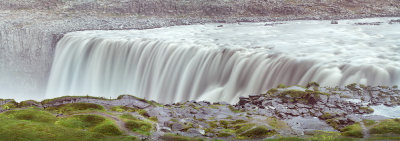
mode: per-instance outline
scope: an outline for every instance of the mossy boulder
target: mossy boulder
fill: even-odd
[[[360,110],[365,113],[372,113],[375,111],[370,107],[360,107]]]
[[[244,133],[239,134],[240,137],[243,137],[249,139],[259,139],[274,135],[274,134],[278,133],[275,130],[267,128],[268,127],[262,126],[257,126],[257,127],[249,129],[249,130],[242,132]]]
[[[290,102],[297,103],[297,102],[309,104],[315,104],[319,99],[320,101],[320,96],[321,94],[325,95],[329,95],[330,94],[320,92],[318,91],[314,91],[308,90],[304,91],[298,90],[286,90],[277,94],[275,94],[275,96],[280,98],[285,102]]]
[[[17,108],[18,107],[18,103],[14,100],[10,100],[10,101],[3,105],[1,105],[1,108],[4,109],[8,110],[13,108]]]
[[[34,100],[25,100],[27,101],[23,101],[19,103],[18,102],[18,107],[21,108],[25,107],[38,106],[40,105],[40,103]]]

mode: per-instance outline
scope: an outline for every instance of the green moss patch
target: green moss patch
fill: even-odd
[[[382,135],[378,136],[373,136],[367,139],[369,141],[398,141],[400,140],[400,136],[396,135]]]
[[[371,128],[370,131],[371,134],[400,134],[400,119],[387,119],[382,121],[377,125]]]
[[[235,135],[235,131],[230,129],[221,129],[223,130],[219,130],[217,136],[220,137],[230,137]]]
[[[362,110],[368,113],[373,113],[374,111],[372,108],[368,107],[360,107],[360,110]]]
[[[148,122],[144,121],[136,120],[129,120],[125,122],[125,127],[133,131],[134,132],[145,135],[150,135],[150,132],[152,128],[152,124]]]
[[[305,91],[295,90],[288,90],[284,91],[275,95],[276,96],[282,99],[283,101],[288,102],[292,102],[297,103],[295,102],[310,103],[314,103],[320,99],[320,95],[322,94],[324,95],[328,95],[330,94],[320,92],[318,91],[313,91],[309,90]]]
[[[22,108],[23,107],[29,107],[33,106],[41,104],[40,103],[36,101],[32,100],[25,100],[27,101],[23,101],[18,104],[18,107]]]
[[[266,141],[306,141],[306,140],[301,138],[295,137],[283,137],[279,138],[276,138],[263,140]]]
[[[329,113],[325,112],[324,111],[323,116],[322,114],[319,118],[324,120],[329,119],[331,119],[335,117],[335,116]]]
[[[353,83],[346,86],[346,87],[351,90],[355,91],[359,90],[356,88],[357,84],[355,83]]]
[[[319,87],[320,85],[316,82],[309,82],[306,86],[306,88],[315,87]]]
[[[256,125],[254,124],[239,124],[234,126],[235,132],[237,134],[241,134],[246,131],[250,129]]]
[[[221,132],[222,133],[218,133],[217,136],[218,137],[229,137],[235,135],[231,133]]]
[[[314,141],[352,141],[356,139],[349,137],[344,137],[340,135],[342,134],[338,132],[326,131],[316,131],[312,137],[310,138],[309,139],[309,140]]]
[[[106,135],[113,136],[122,135],[122,133],[119,129],[113,122],[113,121],[102,116],[96,115],[77,115],[69,117],[63,118],[56,122],[57,125],[60,125],[65,127],[78,129],[92,131],[90,132],[95,132],[100,133]]]
[[[107,121],[93,128],[91,131],[94,132],[100,133],[105,135],[114,136],[122,135],[122,133],[118,127],[112,122],[111,121]]]
[[[199,139],[188,137],[183,136],[174,134],[165,134],[159,138],[162,140],[167,141],[199,141],[202,139]]]
[[[150,117],[147,111],[143,109],[137,109],[136,112],[145,117],[149,118]]]
[[[155,116],[151,117],[148,118],[148,119],[155,122],[158,122],[158,118]]]
[[[327,119],[325,122],[335,129],[337,130],[341,130],[342,126],[341,128],[340,123],[337,119],[338,118],[333,118],[331,119]]]
[[[279,120],[274,117],[268,117],[267,116],[266,121],[268,124],[269,125],[274,128],[277,129],[290,129],[290,128],[287,124],[287,123],[281,120]]]
[[[97,115],[76,115],[74,116],[63,118],[58,121],[57,120],[57,124],[67,127],[72,128],[82,129],[86,129],[91,128],[97,126],[107,120],[105,119],[107,118]]]
[[[55,141],[53,140],[62,141],[66,140],[87,141],[99,140],[108,141],[113,141],[117,140],[121,141],[136,140],[138,139],[135,137],[121,136],[122,133],[110,132],[116,130],[110,130],[109,126],[111,122],[103,122],[103,124],[98,124],[101,126],[95,126],[98,128],[91,130],[84,130],[73,128],[65,127],[55,123],[56,118],[49,113],[48,112],[33,108],[21,110],[10,111],[0,114],[0,141],[20,140]],[[106,131],[107,133],[103,132]]]
[[[220,120],[219,122],[222,127],[227,128],[228,128],[229,122],[225,120]]]
[[[115,107],[112,107],[111,106],[110,111],[123,112],[134,112],[139,111],[137,110],[139,109],[125,106],[113,106]]]
[[[110,111],[120,112],[124,112],[127,111],[120,106],[115,106],[111,108]]]
[[[277,88],[273,88],[269,90],[268,89],[267,94],[271,94],[270,95],[277,93],[275,92],[278,92],[278,89]]]
[[[53,123],[56,121],[56,117],[52,114],[48,112],[33,108],[27,108],[29,109],[17,110],[7,111],[1,114],[0,115],[0,116],[4,116],[10,118],[10,119],[21,120],[27,120],[36,122]]]
[[[46,108],[46,110],[54,112],[66,114],[70,114],[82,111],[105,111],[104,107],[100,105],[91,103],[69,103],[71,104],[66,104],[55,107],[50,107]]]
[[[213,128],[217,128],[219,126],[217,121],[210,121],[209,123],[208,121],[208,125]]]
[[[48,99],[44,100],[41,102],[43,106],[44,105],[47,104],[51,102],[65,99],[78,99],[82,98],[91,99],[106,100],[112,100],[110,99],[109,99],[102,97],[86,96],[62,96],[64,97],[59,97],[51,99]]]
[[[232,125],[238,124],[247,123],[247,121],[240,119],[236,120],[234,120],[229,123]]]
[[[355,124],[347,126],[340,131],[342,131],[342,135],[344,136],[353,137],[359,138],[363,138],[363,131],[361,126],[360,123],[355,123]]]
[[[283,84],[280,84],[276,87],[279,88],[286,88],[287,86]]]
[[[132,120],[139,120],[131,114],[127,113],[124,114],[123,113],[120,117],[125,119]]]
[[[13,108],[17,108],[18,107],[18,103],[15,101],[13,100],[3,105],[1,105],[1,108],[4,109],[8,110]]]
[[[239,134],[239,137],[242,137],[250,139],[258,139],[263,138],[274,135],[275,133],[276,135],[276,131],[272,129],[270,129],[264,126],[258,126],[254,128],[253,128],[243,132],[244,133]]]
[[[231,111],[235,113],[238,113],[243,112],[237,109],[231,105],[228,106],[228,107]]]
[[[363,119],[362,121],[366,127],[369,127],[377,123],[373,120],[371,120]]]
[[[123,106],[115,106],[110,109],[111,111],[122,112],[136,112],[141,115],[147,118],[149,118],[150,117],[147,111],[143,109],[134,108]]]

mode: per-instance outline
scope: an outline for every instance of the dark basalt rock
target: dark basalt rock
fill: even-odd
[[[239,103],[237,104],[241,105],[245,105],[245,104],[250,102],[250,98],[243,97],[239,97]]]
[[[400,23],[400,19],[396,19],[398,20],[391,20],[390,19],[389,24],[395,24],[398,23],[396,24]]]
[[[184,128],[183,125],[183,124],[176,122],[172,124],[171,129],[174,131],[180,131]]]
[[[355,25],[380,25],[384,22],[364,22],[362,23],[355,23]]]

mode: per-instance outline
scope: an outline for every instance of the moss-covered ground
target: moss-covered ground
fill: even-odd
[[[400,138],[400,119],[387,119],[382,121],[376,125],[372,125],[369,132],[371,133],[369,134],[382,135],[392,135],[399,136]]]
[[[226,108],[236,115],[245,115],[242,119],[238,119],[231,115],[225,118],[219,118],[216,116],[212,116],[205,118],[193,118],[194,123],[183,121],[175,117],[169,120],[172,122],[182,122],[182,128],[178,131],[186,132],[199,129],[204,131],[204,136],[193,138],[184,136],[175,132],[155,133],[160,125],[159,120],[156,116],[150,117],[152,110],[123,106],[117,106],[101,105],[89,103],[73,103],[55,106],[46,106],[41,108],[33,107],[41,104],[54,103],[53,101],[65,98],[69,100],[68,96],[39,102],[31,100],[19,102],[11,101],[0,107],[6,111],[0,113],[0,141],[28,140],[53,141],[110,140],[116,141],[123,140],[139,140],[153,135],[157,135],[159,140],[196,141],[197,140],[255,140],[278,141],[337,141],[368,140],[400,140],[400,119],[389,119],[380,121],[366,120],[346,126],[339,126],[336,113],[323,113],[319,118],[326,121],[330,125],[335,128],[338,132],[317,131],[314,133],[302,136],[284,137],[280,136],[280,132],[292,130],[286,123],[274,117],[266,117],[265,119],[253,118],[246,111],[238,110],[237,107],[220,104],[212,104],[200,107],[195,105],[184,104],[178,105],[182,108],[191,108],[198,112],[203,108],[214,109]],[[288,86],[281,85],[275,89],[271,89],[268,94],[275,97],[279,97],[289,102],[295,102],[312,103],[322,95],[330,95],[317,90],[318,83],[308,83],[306,91],[294,90],[284,90]],[[153,106],[168,108],[168,105],[163,105],[143,99],[138,99]],[[360,109],[362,110],[373,112],[369,107],[364,107]],[[91,97],[85,97],[103,100],[110,100],[110,99]],[[213,138],[207,138],[208,134],[213,134]],[[352,84],[347,87],[356,89]],[[204,122],[202,126],[195,122]],[[367,133],[369,138],[365,138],[364,133]],[[84,97],[71,97],[74,98],[86,98]],[[364,123],[365,127],[360,126]]]
[[[364,134],[363,136],[363,130],[360,124],[361,123],[356,123],[352,125],[350,125],[342,129],[342,134],[343,136],[354,137],[359,138],[363,138]]]
[[[0,141],[20,141],[24,140],[51,141],[82,141],[103,140],[107,141],[124,140],[137,140],[137,137],[123,135],[123,134],[111,120],[97,115],[79,115],[61,118],[47,111],[36,108],[26,108],[28,109],[23,109],[7,111],[0,114]]]
[[[137,118],[131,115],[131,114],[126,113],[122,115],[119,117],[123,119],[125,123],[125,127],[134,132],[144,135],[148,136],[151,135],[151,131],[153,128],[153,126],[150,120],[140,120]]]
[[[71,104],[66,104],[58,106],[52,107],[48,107],[44,109],[46,110],[54,113],[65,114],[75,114],[79,113],[96,112],[105,112],[105,108],[102,106],[97,104],[87,103],[69,103]]]

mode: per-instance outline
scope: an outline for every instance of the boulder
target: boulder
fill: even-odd
[[[307,131],[307,132],[319,130],[328,131],[334,131],[336,130],[323,121],[318,119],[319,118],[307,117],[295,117],[291,119],[284,120],[296,133],[300,135],[304,135],[304,132]]]
[[[171,129],[174,131],[181,131],[184,127],[184,125],[180,123],[176,122],[175,121],[172,125]]]

